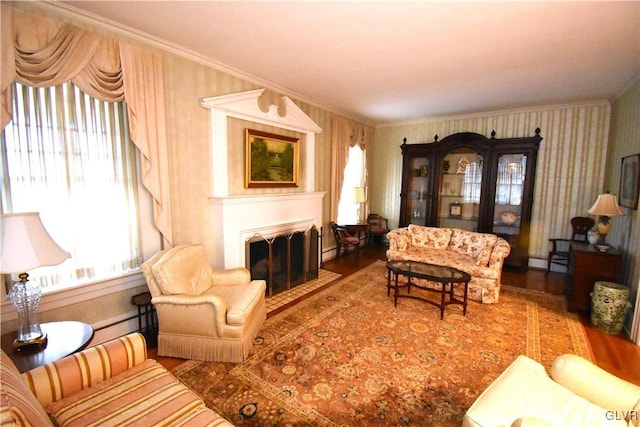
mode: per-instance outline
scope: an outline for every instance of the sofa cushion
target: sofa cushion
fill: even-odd
[[[492,251],[498,239],[496,235],[475,232],[458,229],[453,229],[448,249],[458,253],[467,255],[473,258],[473,263],[477,265],[487,265],[489,261]]]
[[[1,379],[0,388],[0,425],[4,426],[15,425],[51,426],[53,425],[47,414],[38,401],[28,388],[21,375],[9,357],[2,350],[0,364]]]
[[[448,247],[452,233],[452,229],[448,228],[428,227],[412,224],[407,227],[411,236],[411,242],[412,246],[424,248],[445,249]]]
[[[208,289],[211,285],[212,268],[208,261],[203,245],[181,245],[166,251],[160,260],[152,266],[152,271],[163,294],[170,295],[174,294],[199,295]]]
[[[59,426],[86,426],[98,422],[109,425],[154,425],[160,422],[167,424],[178,423],[193,412],[205,407],[203,401],[154,360],[148,359],[142,363],[101,383],[83,390],[51,404],[46,407],[47,412],[52,415]]]
[[[264,304],[265,288],[265,282],[261,280],[255,280],[245,284],[234,286],[221,286],[213,287],[203,295],[214,295],[220,298],[225,304],[227,308],[226,317],[226,323],[230,325],[243,325],[247,324],[252,320],[251,315],[258,313],[254,308],[259,304]]]
[[[475,264],[475,260],[470,256],[446,250],[440,250],[417,248],[411,248],[405,251],[387,251],[387,260],[394,260],[415,261],[455,268],[465,272],[474,277],[497,280],[501,273],[495,269],[486,266],[479,266]]]

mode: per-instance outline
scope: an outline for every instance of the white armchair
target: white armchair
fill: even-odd
[[[211,268],[202,245],[182,245],[158,253],[141,266],[149,288],[158,317],[159,328],[158,341],[158,355],[165,356],[219,362],[241,362],[246,359],[259,330],[266,319],[265,291],[266,285],[264,280],[251,280],[249,271],[244,268],[218,270]]]

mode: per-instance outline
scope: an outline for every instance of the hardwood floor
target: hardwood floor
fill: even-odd
[[[635,345],[624,332],[619,335],[610,335],[591,326],[588,314],[582,312],[580,315],[589,343],[595,363],[605,370],[619,377],[636,384],[640,386],[640,346]],[[541,291],[557,295],[562,295],[564,286],[564,274],[558,273],[551,273],[546,276],[542,270],[530,269],[526,272],[504,270],[502,283],[512,286]],[[385,253],[386,248],[380,245],[370,245],[360,249],[357,258],[353,252],[324,263],[323,269],[339,273],[345,276],[352,274],[377,260],[386,260]],[[172,369],[184,361],[180,359],[157,357],[157,352],[155,348],[149,348],[149,357],[155,358],[168,369]]]

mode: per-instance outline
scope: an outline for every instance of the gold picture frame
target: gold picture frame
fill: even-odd
[[[621,206],[636,210],[638,209],[640,182],[640,153],[631,155],[622,158],[619,188],[619,203]]]
[[[246,147],[245,188],[288,187],[299,187],[299,138],[279,135],[246,128]]]

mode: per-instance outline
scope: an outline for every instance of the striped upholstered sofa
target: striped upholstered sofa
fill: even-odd
[[[0,425],[37,426],[85,426],[89,425],[132,426],[168,425],[175,426],[233,426],[229,422],[205,406],[202,400],[174,377],[153,359],[147,359],[146,344],[142,335],[134,333],[91,348],[21,374],[5,353],[1,353],[0,416]]]

